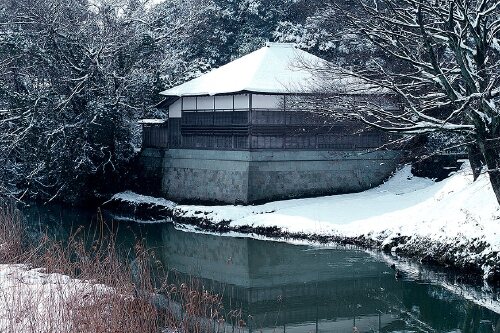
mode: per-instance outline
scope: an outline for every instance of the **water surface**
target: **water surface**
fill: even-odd
[[[226,309],[242,309],[242,317],[246,323],[246,332],[353,332],[353,326],[360,332],[456,332],[473,333],[500,332],[500,302],[495,291],[481,285],[466,285],[456,282],[454,276],[392,258],[355,249],[315,247],[240,237],[229,237],[176,230],[172,224],[139,225],[135,223],[107,222],[104,226],[97,223],[96,213],[56,206],[33,206],[24,210],[28,220],[35,230],[45,229],[55,237],[66,237],[79,226],[91,232],[112,232],[117,234],[119,246],[123,249],[131,248],[137,239],[143,240],[148,248],[154,249],[165,266],[173,272],[169,277],[179,283],[194,277],[208,289],[223,294]],[[390,266],[393,262],[402,273],[398,275]]]

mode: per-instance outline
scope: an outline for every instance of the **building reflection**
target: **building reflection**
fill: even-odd
[[[176,278],[181,280],[194,276],[207,288],[215,292],[224,294],[227,308],[242,308],[247,324],[247,331],[272,332],[352,332],[354,325],[359,332],[386,332],[416,330],[447,332],[458,329],[462,330],[471,313],[475,311],[478,324],[471,332],[494,332],[492,328],[496,322],[498,315],[453,295],[439,287],[424,283],[396,279],[393,270],[384,263],[361,251],[340,249],[315,249],[285,243],[184,232],[176,230],[171,226],[165,226],[162,230],[162,256],[169,269],[177,273]]]

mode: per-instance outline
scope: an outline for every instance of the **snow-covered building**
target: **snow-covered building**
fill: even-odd
[[[305,65],[324,66],[325,61],[290,44],[267,43],[264,47],[185,83],[162,92],[166,98],[160,106],[167,111],[168,117],[162,120],[143,120],[143,159],[146,165],[161,167],[161,193],[170,199],[246,203],[284,198],[357,191],[377,185],[393,171],[398,153],[394,151],[368,151],[383,145],[387,138],[383,133],[371,131],[353,131],[359,124],[347,120],[338,121],[319,113],[312,107],[304,106],[304,97],[315,92],[321,82]],[[351,79],[338,78],[334,95],[354,97],[361,94],[365,98],[381,98],[382,94]]]

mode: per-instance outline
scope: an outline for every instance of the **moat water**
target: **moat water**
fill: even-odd
[[[128,249],[139,239],[149,248],[155,251],[165,266],[173,273],[170,277],[180,283],[194,277],[209,290],[223,294],[225,307],[229,309],[241,309],[246,323],[246,332],[353,332],[353,326],[359,332],[454,332],[475,333],[500,332],[500,296],[497,291],[480,283],[464,284],[462,277],[424,267],[389,256],[355,249],[317,247],[241,237],[214,235],[177,230],[171,223],[159,224],[139,224],[132,222],[107,222],[105,230],[116,233],[119,247]],[[55,237],[65,237],[78,227],[95,228],[96,212],[52,206],[34,206],[23,209],[29,224],[36,230],[44,230]]]

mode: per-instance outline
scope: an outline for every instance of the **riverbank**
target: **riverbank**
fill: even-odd
[[[137,264],[134,270],[128,262],[117,250],[114,238],[91,234],[87,235],[82,229],[77,229],[62,240],[54,238],[42,231],[34,231],[26,222],[23,214],[12,204],[0,201],[0,332],[10,333],[97,332],[158,332],[165,321],[151,301],[147,293],[151,294],[156,291],[148,283],[151,278],[148,274],[146,253],[142,256],[141,248],[137,246],[135,253]],[[144,286],[144,295],[138,294],[137,285]]]
[[[12,204],[0,201],[0,333],[34,333],[143,332],[155,332],[188,331],[192,328],[206,327],[206,320],[200,320],[200,312],[221,309],[220,296],[214,296],[196,284],[185,284],[184,288],[168,283],[153,252],[137,242],[132,250],[121,251],[115,240],[115,235],[94,229],[78,228],[60,239],[42,231],[32,229],[22,213]],[[213,297],[192,299],[193,295],[204,294]],[[216,322],[222,315],[211,318]],[[101,219],[101,228],[107,228]]]
[[[493,283],[500,283],[500,212],[486,174],[473,183],[470,168],[466,167],[441,182],[413,176],[409,167],[405,167],[379,187],[359,193],[313,198],[280,201],[254,206],[206,206],[180,205],[167,201],[158,206],[158,200],[128,192],[117,195],[106,205],[116,211],[120,207],[133,207],[140,217],[142,211],[162,211],[160,215],[149,214],[147,220],[156,222],[172,218],[177,224],[188,225],[201,231],[245,233],[255,237],[265,236],[283,240],[302,240],[310,242],[350,244],[392,252],[417,259],[423,262],[459,269],[463,272],[476,274]]]
[[[71,278],[69,276],[56,273],[44,273],[42,269],[31,269],[26,265],[0,264],[0,310],[0,332],[18,332],[22,333],[41,332],[82,332],[87,328],[99,329],[104,327],[103,322],[97,322],[97,313],[91,310],[103,310],[100,306],[96,309],[95,305],[100,303],[102,299],[109,299],[111,290],[102,285]]]

